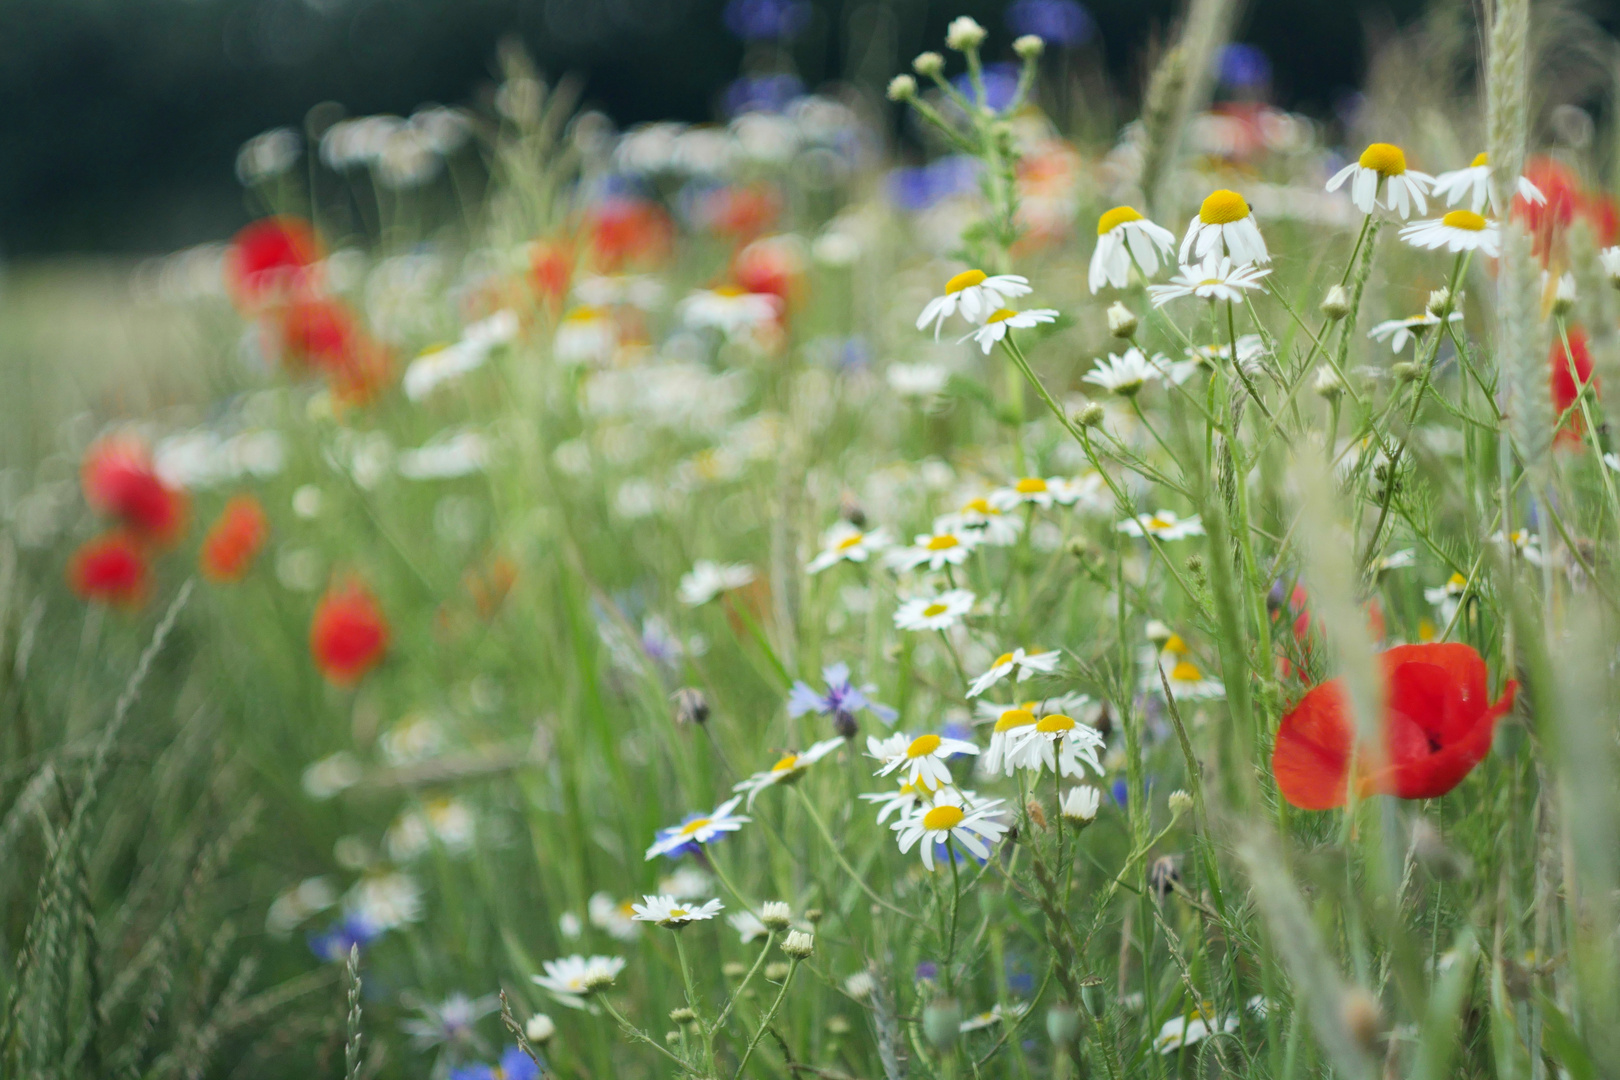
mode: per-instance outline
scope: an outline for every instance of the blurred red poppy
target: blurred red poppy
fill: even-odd
[[[316,665],[325,677],[334,684],[345,687],[355,684],[380,661],[387,650],[390,637],[389,626],[371,591],[361,581],[350,579],[333,585],[317,604],[310,630],[310,649]]]
[[[1495,704],[1488,703],[1485,662],[1474,649],[1460,643],[1397,646],[1380,655],[1386,695],[1382,745],[1373,760],[1355,754],[1355,733],[1349,698],[1342,680],[1331,680],[1310,690],[1280,724],[1271,761],[1279,791],[1294,806],[1315,811],[1344,805],[1353,771],[1359,796],[1390,794],[1409,799],[1436,798],[1452,790],[1490,750],[1496,720],[1511,708],[1517,684],[1510,681]]]
[[[792,304],[801,289],[805,270],[805,262],[800,243],[795,237],[776,236],[756,240],[739,251],[733,261],[733,275],[738,285],[747,292],[775,295],[782,300],[784,309]]]
[[[149,591],[150,568],[147,556],[139,540],[127,532],[121,530],[102,535],[86,542],[78,549],[70,561],[67,575],[70,586],[81,598],[127,608],[139,607],[144,602]]]
[[[145,443],[134,436],[119,434],[100,438],[87,450],[81,469],[81,481],[86,500],[95,511],[115,517],[141,541],[168,547],[180,538],[187,524],[189,501],[185,491],[167,484],[157,473]]]
[[[616,273],[633,266],[661,262],[669,253],[673,240],[674,229],[669,217],[659,205],[644,200],[620,197],[607,200],[592,209],[587,220],[587,231],[595,268],[604,273]]]
[[[537,241],[530,248],[530,273],[534,287],[539,296],[556,308],[566,299],[575,265],[575,258],[571,247],[565,243],[554,241]]]
[[[312,227],[304,219],[288,216],[275,216],[252,222],[237,233],[226,255],[224,269],[227,288],[234,302],[243,309],[256,311],[272,303],[287,299],[310,286],[322,252]]]
[[[1585,332],[1577,327],[1569,327],[1568,332],[1568,350],[1561,338],[1555,337],[1549,353],[1550,385],[1555,414],[1561,417],[1575,405],[1580,389],[1590,382],[1595,396],[1598,386],[1593,376],[1593,365]],[[1578,441],[1584,429],[1580,413],[1574,410],[1565,421],[1557,434],[1560,442]]]
[[[250,494],[241,494],[231,498],[203,540],[199,561],[202,574],[211,581],[222,583],[237,582],[245,576],[269,535],[269,520],[258,500]]]
[[[273,322],[283,363],[293,370],[315,370],[327,376],[335,397],[347,404],[364,404],[372,400],[391,380],[393,368],[392,356],[387,347],[367,333],[351,309],[340,301],[321,296],[302,296],[278,309]]]
[[[762,184],[748,185],[730,185],[713,190],[704,197],[699,215],[712,231],[735,239],[739,242],[747,242],[763,234],[774,226],[780,214],[782,198],[773,186]]]

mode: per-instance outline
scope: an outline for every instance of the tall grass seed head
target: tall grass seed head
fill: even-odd
[[[988,32],[972,17],[964,15],[956,18],[948,25],[946,43],[950,49],[961,52],[966,52],[977,49],[983,42]]]

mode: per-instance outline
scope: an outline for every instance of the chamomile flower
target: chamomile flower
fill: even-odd
[[[1191,1013],[1170,1019],[1163,1024],[1152,1045],[1163,1056],[1197,1043],[1208,1037],[1215,1029],[1228,1033],[1236,1031],[1240,1023],[1236,1015],[1227,1017],[1223,1022],[1216,1019],[1212,1004],[1206,1003]]]
[[[1171,300],[1184,297],[1195,297],[1211,301],[1243,302],[1246,292],[1259,290],[1263,279],[1271,273],[1270,269],[1249,263],[1235,263],[1229,258],[1222,257],[1217,263],[1212,256],[1197,266],[1183,265],[1167,284],[1150,286],[1148,291],[1155,306],[1161,307]]]
[[[974,680],[967,694],[968,698],[975,698],[1010,675],[1017,681],[1022,681],[1036,673],[1049,673],[1055,670],[1061,659],[1061,653],[1056,650],[1039,650],[1027,651],[1021,647],[996,658],[989,669]]]
[[[1077,785],[1064,793],[1060,801],[1060,812],[1065,820],[1085,825],[1095,819],[1100,808],[1101,790],[1091,785]]]
[[[769,931],[759,917],[748,911],[740,911],[727,916],[727,921],[738,933],[741,943],[746,945],[757,939],[766,935]]]
[[[986,1029],[1001,1023],[1007,1019],[1018,1019],[1028,1010],[1028,1004],[1021,1002],[1012,1002],[1004,1008],[999,1002],[989,1010],[963,1020],[959,1025],[959,1032],[963,1034]]]
[[[895,612],[894,623],[898,629],[912,631],[944,631],[955,625],[972,611],[976,598],[972,592],[961,588],[930,596],[916,597],[904,601]]]
[[[958,566],[964,564],[979,540],[978,536],[964,529],[950,527],[949,523],[936,522],[932,532],[917,535],[912,546],[893,553],[889,561],[892,566],[899,569],[911,569],[926,564],[930,570],[938,571],[948,566]]]
[[[1083,376],[1082,380],[1124,397],[1132,397],[1141,391],[1147,383],[1161,379],[1165,373],[1157,361],[1169,362],[1166,358],[1156,357],[1151,362],[1139,348],[1131,347],[1121,356],[1110,353],[1106,361],[1098,358],[1092,371]]]
[[[1173,653],[1167,645],[1160,657],[1160,665],[1172,697],[1176,700],[1198,700],[1224,697],[1224,685],[1218,680],[1209,678],[1189,655]],[[1162,687],[1158,686],[1155,677],[1155,689],[1162,693]]]
[[[551,993],[560,1003],[573,1008],[583,1008],[586,998],[596,991],[612,984],[627,963],[623,958],[599,955],[588,957],[574,955],[557,960],[548,960],[543,963],[544,974],[531,976],[532,982]]]
[[[1001,308],[992,313],[981,327],[960,339],[960,343],[973,338],[987,356],[997,344],[1004,340],[1010,329],[1029,329],[1038,325],[1055,321],[1060,313],[1054,309],[1032,309],[1020,312],[1005,308]]]
[[[1469,251],[1479,251],[1492,258],[1500,254],[1499,230],[1497,224],[1470,210],[1452,210],[1439,219],[1431,219],[1415,222],[1401,229],[1400,237],[1412,246],[1429,250],[1444,249],[1454,254]]]
[[[716,289],[695,291],[681,302],[679,309],[683,319],[689,327],[716,329],[729,338],[759,330],[774,323],[780,312],[782,303],[779,297],[766,293],[752,293],[734,286],[722,286]]]
[[[1599,261],[1603,271],[1611,286],[1620,287],[1620,245],[1602,249],[1599,253]]]
[[[1250,207],[1237,192],[1222,189],[1211,193],[1204,201],[1198,214],[1190,222],[1179,251],[1179,261],[1184,266],[1218,257],[1224,252],[1237,265],[1268,263],[1271,259]]]
[[[1022,518],[1007,514],[1004,508],[993,503],[990,496],[982,496],[968,500],[957,513],[944,515],[935,520],[935,528],[974,534],[980,542],[992,546],[1009,546],[1016,542],[1023,529],[1024,524]]]
[[[1102,494],[1106,484],[1099,473],[1092,471],[1076,477],[1055,477],[1047,479],[1048,487],[1056,503],[1069,508],[1084,503],[1089,507],[1101,505]]]
[[[712,899],[702,904],[696,904],[670,896],[660,895],[645,895],[641,903],[633,905],[635,921],[652,922],[667,928],[677,929],[693,921],[706,921],[711,919],[723,909],[724,905],[719,899]]]
[[[1010,746],[1024,731],[1037,723],[1037,719],[1032,709],[1021,706],[1008,706],[997,715],[988,745],[981,758],[980,768],[984,774],[992,775],[1000,773],[1011,776],[1013,769],[1007,757]]]
[[[771,786],[794,783],[801,778],[811,765],[840,748],[845,742],[842,736],[816,743],[803,752],[787,752],[770,769],[755,773],[734,785],[732,791],[747,794],[747,807],[751,808],[758,795]]]
[[[1539,548],[1535,535],[1526,529],[1517,529],[1508,535],[1499,530],[1491,536],[1491,540],[1496,544],[1509,545],[1531,565],[1539,567],[1543,565],[1543,556]]]
[[[1083,777],[1087,765],[1100,777],[1104,772],[1098,753],[1106,746],[1102,735],[1093,728],[1064,714],[1053,714],[1041,718],[1034,725],[1021,727],[1010,741],[1005,756],[1005,763],[1008,773],[1020,768],[1036,772],[1055,769],[1063,776]]]
[[[1404,220],[1408,218],[1414,205],[1418,213],[1427,213],[1426,194],[1436,178],[1408,168],[1404,152],[1399,147],[1386,143],[1373,143],[1367,147],[1357,162],[1345,167],[1327,182],[1326,191],[1335,192],[1348,180],[1351,184],[1350,192],[1352,203],[1365,214],[1371,214],[1380,205],[1379,196],[1382,191],[1384,207],[1396,213]]]
[[[677,858],[739,829],[752,819],[732,813],[742,801],[741,795],[728,800],[707,815],[691,816],[680,824],[660,830],[657,837],[646,853],[646,861],[661,855]]]
[[[1382,573],[1395,569],[1411,567],[1416,563],[1415,549],[1405,548],[1394,552],[1377,560],[1374,567],[1377,572]]]
[[[1172,511],[1162,509],[1153,513],[1145,513],[1120,521],[1116,527],[1119,532],[1134,537],[1150,536],[1162,541],[1174,541],[1204,534],[1204,530],[1198,514],[1185,519],[1180,518]]]
[[[935,846],[954,840],[971,855],[981,859],[990,858],[990,847],[1005,835],[1008,826],[1002,819],[1002,800],[968,800],[963,793],[951,788],[943,788],[925,803],[920,804],[908,815],[889,827],[896,831],[899,850],[904,853],[921,844],[920,855],[925,868],[933,871]]]
[[[1044,509],[1051,508],[1055,503],[1054,481],[1036,477],[1023,477],[1006,487],[993,490],[987,498],[990,506],[1005,513],[1021,505],[1032,505]]]
[[[918,803],[931,797],[938,787],[925,781],[901,782],[897,788],[882,792],[862,793],[857,798],[875,804],[879,810],[877,821],[880,825],[897,812],[904,816],[909,815]]]
[[[1463,595],[1468,590],[1469,582],[1461,573],[1454,572],[1444,585],[1433,588],[1425,588],[1424,593],[1426,600],[1437,608],[1437,614],[1441,622],[1449,624],[1455,616]]]
[[[677,596],[684,605],[695,607],[706,604],[722,593],[744,587],[754,581],[755,571],[747,564],[721,564],[708,560],[699,560],[688,573],[683,576],[679,584]]]
[[[808,573],[815,574],[844,561],[859,563],[866,563],[871,555],[886,548],[890,541],[882,529],[864,531],[846,522],[841,522],[829,529],[823,538],[823,549],[807,566]]]
[[[1264,370],[1260,360],[1268,352],[1263,339],[1257,333],[1239,336],[1236,341],[1238,362],[1246,373],[1259,374]],[[1183,351],[1188,360],[1179,362],[1171,367],[1189,363],[1218,367],[1231,361],[1233,349],[1231,343],[1188,347]],[[1185,381],[1185,376],[1177,380],[1172,372],[1170,377],[1176,382]]]
[[[882,740],[868,736],[868,754],[882,763],[873,775],[886,776],[897,773],[908,783],[926,782],[932,786],[950,785],[952,778],[947,762],[950,757],[960,754],[979,755],[980,749],[972,743],[929,733],[911,739],[901,734]]]
[[[1388,340],[1395,354],[1401,354],[1409,341],[1420,339],[1428,329],[1442,325],[1440,317],[1428,312],[1403,319],[1387,320],[1374,326],[1368,333],[1369,338],[1380,341]],[[1454,311],[1447,316],[1446,321],[1453,323],[1463,322],[1464,313]]]
[[[616,901],[608,892],[596,892],[587,901],[587,916],[591,924],[617,940],[625,942],[635,941],[640,929],[633,919],[634,911],[632,901]]]
[[[1027,279],[1017,275],[987,275],[980,269],[971,269],[955,275],[947,282],[944,294],[929,301],[916,321],[916,328],[921,331],[932,321],[936,340],[946,319],[958,312],[971,323],[980,324],[1011,299],[1026,295],[1032,291]]]
[[[1455,206],[1467,200],[1472,211],[1482,215],[1488,202],[1494,215],[1502,212],[1490,184],[1492,170],[1487,153],[1481,151],[1468,167],[1444,173],[1435,178],[1431,193],[1438,199],[1444,199],[1448,205]],[[1516,182],[1517,193],[1529,203],[1539,205],[1546,204],[1546,196],[1527,178],[1521,175]]]
[[[1090,261],[1089,280],[1090,291],[1096,295],[1106,284],[1120,289],[1128,286],[1133,257],[1143,273],[1151,276],[1159,269],[1161,253],[1167,262],[1175,247],[1174,234],[1149,220],[1131,206],[1118,206],[1103,214],[1098,221],[1098,240]]]

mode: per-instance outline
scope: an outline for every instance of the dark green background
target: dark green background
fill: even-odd
[[[244,139],[270,126],[299,123],[311,104],[335,99],[353,113],[408,112],[423,101],[466,102],[491,78],[495,43],[505,34],[519,34],[549,74],[576,73],[586,78],[587,98],[623,122],[662,117],[710,119],[717,91],[738,73],[745,49],[720,27],[724,0],[0,0],[0,256],[56,252],[161,250],[226,233],[247,215],[233,175],[234,152]],[[1361,78],[1366,31],[1397,27],[1422,9],[1421,0],[1250,0],[1237,37],[1262,46],[1276,64],[1276,96],[1319,115]],[[794,46],[794,58],[809,84],[840,74],[851,45],[848,29],[858,8],[888,6],[900,30],[896,61],[938,44],[950,16],[969,12],[989,27],[1001,52],[1008,41],[999,0],[817,0],[817,19]],[[1126,88],[1140,85],[1140,56],[1178,10],[1177,0],[1091,0],[1102,49],[1088,54]]]

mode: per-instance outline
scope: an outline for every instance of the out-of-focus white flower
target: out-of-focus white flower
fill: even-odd
[[[1171,300],[1184,297],[1195,297],[1211,301],[1243,302],[1246,292],[1261,290],[1263,279],[1271,273],[1270,268],[1247,264],[1234,264],[1231,259],[1222,257],[1217,263],[1212,257],[1197,266],[1183,265],[1167,284],[1150,286],[1148,291],[1155,306],[1162,306]]]
[[[1408,342],[1418,339],[1428,329],[1440,326],[1442,319],[1427,312],[1420,315],[1402,319],[1387,320],[1376,325],[1367,334],[1373,340],[1388,341],[1396,354],[1401,353]],[[1446,320],[1453,323],[1463,322],[1464,317],[1462,312],[1451,312]]]
[[[1055,309],[1032,309],[1019,312],[1004,308],[996,311],[990,315],[983,326],[963,337],[960,341],[975,340],[985,355],[989,354],[996,344],[1003,341],[1011,329],[1029,329],[1042,324],[1054,322],[1060,313]]]
[[[313,876],[305,879],[297,885],[277,896],[268,909],[266,919],[266,931],[276,936],[284,936],[312,916],[334,905],[338,898],[330,879],[323,876]]]
[[[364,877],[353,886],[345,898],[345,909],[364,919],[368,925],[380,931],[385,931],[405,924],[419,921],[423,916],[424,910],[420,887],[413,877],[403,872],[393,871]]]
[[[958,566],[964,564],[979,541],[979,536],[962,529],[953,529],[943,522],[936,522],[932,533],[916,535],[912,546],[895,550],[887,558],[888,564],[897,569],[911,569],[926,564],[930,570],[938,571],[948,566]]]
[[[618,344],[618,336],[612,321],[604,309],[592,306],[580,306],[569,311],[560,322],[553,339],[553,357],[560,364],[571,366],[589,363],[601,364],[611,359]]]
[[[237,178],[245,186],[249,187],[284,174],[296,163],[302,149],[302,139],[292,128],[283,126],[270,129],[247,140],[238,151],[235,164]]]
[[[710,560],[699,560],[687,574],[683,575],[678,588],[677,596],[682,603],[694,607],[704,605],[724,592],[744,587],[754,581],[755,573],[752,567],[745,564],[720,564]]]
[[[915,597],[902,602],[894,614],[894,622],[897,628],[910,631],[942,631],[950,628],[971,612],[976,599],[973,593],[967,590],[957,589],[934,596]]]
[[[976,20],[969,16],[964,15],[954,18],[947,28],[946,43],[949,48],[958,51],[965,51],[977,48],[985,39],[986,31]]]
[[[772,294],[748,292],[734,286],[723,286],[713,289],[694,292],[680,303],[681,318],[691,327],[716,329],[729,338],[757,331],[774,324],[781,310],[781,299]]]
[[[359,782],[362,776],[361,764],[354,755],[346,751],[339,751],[308,766],[303,772],[301,782],[306,794],[317,800],[329,799]]]
[[[427,351],[416,358],[408,367],[402,381],[404,392],[409,400],[420,401],[436,388],[483,366],[495,348],[508,343],[516,337],[519,327],[516,314],[504,310],[466,328],[460,340],[448,346]]]
[[[864,531],[847,522],[838,522],[824,536],[822,549],[808,564],[807,571],[812,574],[819,573],[842,561],[865,563],[874,553],[884,550],[891,543],[883,529]]]
[[[1154,1049],[1163,1055],[1171,1054],[1185,1047],[1194,1045],[1209,1036],[1214,1028],[1229,1033],[1237,1030],[1239,1023],[1237,1016],[1229,1016],[1223,1021],[1217,1021],[1214,1016],[1213,1007],[1207,1004],[1190,1014],[1172,1018],[1163,1024],[1153,1043]]]
[[[1184,519],[1179,518],[1174,512],[1162,509],[1154,513],[1144,513],[1117,523],[1117,530],[1127,535],[1137,537],[1150,536],[1163,541],[1173,541],[1204,534],[1204,530],[1199,515]]]
[[[625,942],[633,941],[639,936],[640,928],[633,919],[633,901],[617,901],[607,892],[596,892],[587,900],[587,917],[593,926],[607,933],[617,940]]]
[[[597,955],[587,958],[578,954],[560,959],[543,962],[544,974],[531,976],[533,982],[552,994],[555,999],[571,1008],[583,1008],[587,996],[612,984],[627,963],[623,958]]]
[[[399,452],[395,461],[400,476],[413,480],[447,479],[469,475],[483,470],[488,465],[489,447],[486,437],[475,431],[459,429],[440,434],[419,448]]]
[[[419,714],[408,717],[400,721],[379,737],[378,744],[385,760],[395,766],[416,763],[433,757],[444,746],[444,733],[440,724],[428,716]]]
[[[978,697],[995,684],[1010,675],[1017,681],[1023,681],[1033,674],[1039,673],[1044,674],[1054,671],[1061,659],[1061,653],[1056,650],[1026,650],[1021,647],[998,656],[986,671],[973,681],[967,694],[969,698]]]
[[[1147,383],[1161,379],[1169,359],[1158,355],[1151,362],[1141,350],[1133,346],[1125,351],[1124,356],[1110,354],[1106,360],[1098,358],[1092,371],[1083,376],[1082,381],[1098,386],[1110,392],[1127,397],[1136,395]]]
[[[888,384],[895,392],[903,397],[928,398],[935,397],[944,390],[949,380],[950,372],[941,365],[922,362],[918,363],[893,363],[885,370],[885,377]]]

